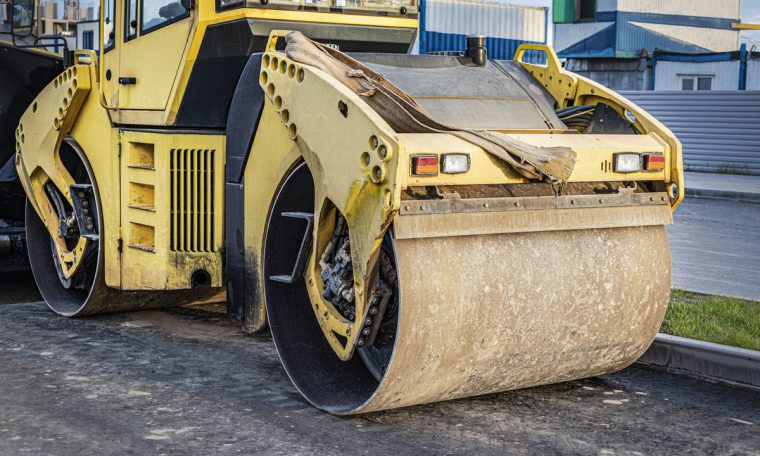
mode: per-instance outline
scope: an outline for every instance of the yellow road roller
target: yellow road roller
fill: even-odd
[[[440,55],[410,55],[418,26],[415,0],[379,0],[371,2],[263,0],[107,0],[102,4],[100,52],[73,50],[64,66],[27,107],[15,131],[16,167],[27,196],[26,229],[33,274],[51,310],[69,318],[99,313],[190,304],[226,292],[228,313],[249,333],[269,328],[283,365],[296,388],[317,408],[343,416],[589,377],[622,369],[640,356],[656,335],[668,303],[671,265],[666,227],[683,196],[681,145],[667,128],[635,105],[605,87],[563,69],[553,50],[543,45],[521,45],[512,61],[489,60],[482,37],[469,37],[464,48]]]

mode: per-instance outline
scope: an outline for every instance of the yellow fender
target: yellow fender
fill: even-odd
[[[64,276],[69,279],[76,271],[88,242],[84,237],[80,238],[76,246],[70,250],[66,247],[63,237],[59,235],[57,214],[45,193],[45,185],[51,181],[69,203],[73,205],[68,187],[75,182],[61,161],[59,150],[64,137],[70,132],[91,89],[93,79],[89,65],[75,64],[56,77],[38,96],[23,115],[16,131],[17,170],[27,194],[32,196],[30,200],[33,207],[42,220],[54,241]]]
[[[369,108],[359,96],[321,70],[294,62],[274,49],[278,41],[287,33],[274,31],[271,36],[267,52],[263,55],[260,83],[266,94],[267,102],[246,171],[246,183],[250,179],[259,193],[263,183],[255,177],[266,174],[278,176],[278,181],[295,161],[302,157],[314,176],[316,200],[314,234],[316,249],[307,265],[306,282],[312,302],[325,304],[315,314],[333,349],[343,360],[351,358],[367,305],[367,283],[373,260],[384,234],[400,204],[400,181],[398,161],[404,156],[403,145],[396,134],[379,115]],[[329,240],[334,221],[333,206],[344,215],[349,227],[356,293],[356,313],[358,323],[348,321],[321,297],[323,285],[318,269],[318,256]],[[254,223],[254,231],[261,234],[252,236],[250,245],[262,246],[265,220],[260,215]],[[272,154],[273,144],[278,146],[277,161],[262,169],[265,154]],[[338,126],[341,135],[324,135],[324,125]],[[269,208],[260,201],[251,208],[256,213],[267,213]],[[275,189],[270,178],[265,180],[268,191],[259,194],[273,195]],[[336,333],[347,338],[345,345],[336,338]],[[251,256],[262,258],[260,249]],[[287,138],[289,145],[284,144],[283,135]],[[247,227],[251,220],[246,216]]]
[[[551,47],[540,44],[522,44],[517,49],[514,60],[518,62],[552,94],[560,108],[570,106],[594,105],[603,102],[616,110],[623,118],[627,118],[641,134],[653,134],[667,146],[665,152],[666,161],[671,167],[665,171],[665,179],[671,183],[669,190],[673,211],[680,203],[684,197],[682,144],[668,128],[648,113],[626,98],[596,82],[589,79],[562,69],[557,54]],[[527,51],[537,51],[545,53],[547,60],[547,65],[528,64],[523,59]]]

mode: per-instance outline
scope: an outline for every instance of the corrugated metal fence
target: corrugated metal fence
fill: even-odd
[[[419,50],[421,54],[437,51],[463,51],[465,47],[465,37],[470,34],[485,35],[489,59],[512,60],[518,46],[523,43],[546,43],[548,27],[548,9],[480,0],[421,0],[421,6]],[[544,54],[530,54],[526,60],[533,60]]]
[[[717,91],[693,92],[671,91],[637,91],[621,93],[649,112],[670,128],[682,142],[684,150],[684,162],[687,170],[713,171],[760,174],[760,91]]]

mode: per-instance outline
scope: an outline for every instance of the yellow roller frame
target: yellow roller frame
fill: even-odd
[[[392,214],[399,207],[400,191],[394,171],[398,170],[399,156],[404,156],[396,134],[379,115],[368,107],[360,98],[341,83],[319,69],[294,62],[274,47],[289,32],[273,31],[261,65],[260,82],[269,104],[279,116],[280,123],[296,146],[314,176],[315,186],[315,219],[314,236],[317,241],[306,271],[306,284],[318,322],[333,349],[343,361],[351,358],[367,309],[367,284],[373,256],[377,251]],[[332,304],[322,298],[323,283],[318,266],[319,258],[332,232],[335,214],[327,212],[331,202],[345,217],[348,224],[353,266],[356,312],[354,321],[346,320]],[[338,129],[341,134],[325,135],[324,125]],[[337,334],[346,339],[345,345],[339,341]],[[317,109],[303,109],[310,105]]]
[[[669,182],[673,211],[684,198],[682,145],[668,128],[648,113],[626,98],[603,86],[589,79],[562,69],[556,52],[549,46],[538,44],[522,44],[517,49],[514,60],[518,62],[551,93],[557,102],[558,107],[593,105],[601,102],[615,109],[623,118],[627,118],[639,133],[653,135],[668,146],[664,150],[666,161],[669,165],[664,176],[665,180]],[[546,56],[547,65],[528,64],[523,59],[527,51],[543,52]]]
[[[60,157],[60,148],[64,139],[70,132],[91,89],[93,77],[91,68],[96,65],[97,59],[92,51],[78,51],[75,55],[75,64],[56,77],[39,95],[23,115],[16,131],[17,170],[27,194],[31,195],[31,204],[44,223],[53,240],[58,260],[65,278],[70,278],[77,270],[89,241],[81,236],[74,248],[69,249],[59,231],[59,217],[45,192],[46,185],[50,182],[59,190],[65,200],[73,206],[69,189],[75,182],[63,164]],[[89,64],[79,63],[82,56]],[[40,151],[54,151],[54,153],[40,153]],[[39,128],[40,123],[48,125]]]

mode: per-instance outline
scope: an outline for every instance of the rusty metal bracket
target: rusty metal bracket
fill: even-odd
[[[510,211],[585,208],[638,206],[669,205],[669,199],[667,193],[630,193],[587,195],[556,196],[524,197],[484,198],[463,199],[459,198],[448,198],[433,200],[405,200],[400,211],[400,215],[440,214],[447,213],[495,212]]]

